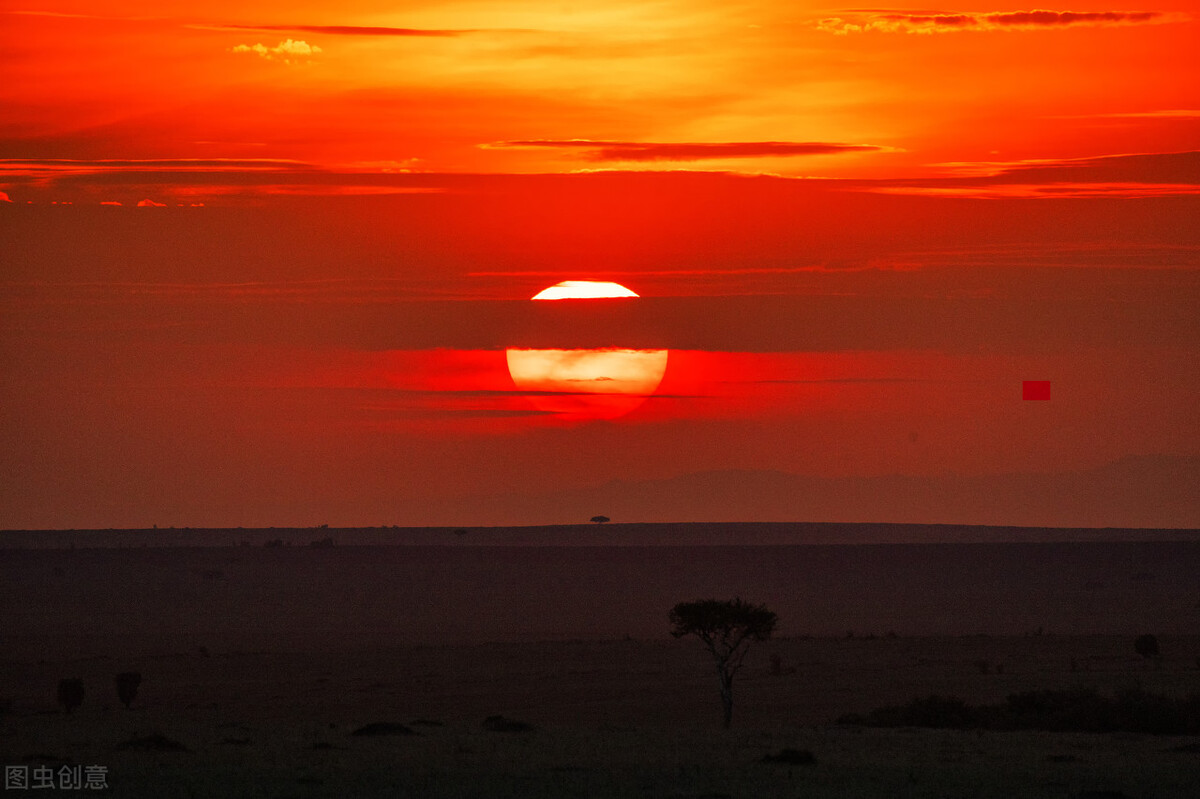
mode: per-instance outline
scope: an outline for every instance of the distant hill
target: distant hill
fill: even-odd
[[[465,505],[442,507],[447,523],[491,518],[498,524],[518,523],[533,519],[562,523],[586,520],[599,512],[618,522],[717,521],[784,521],[967,524],[1046,527],[1200,528],[1200,457],[1154,456],[1126,458],[1094,470],[1045,474],[953,475],[926,477],[900,476],[825,478],[766,471],[733,470],[692,473],[668,479],[647,481],[614,481],[601,485],[531,497],[512,495],[473,498]]]
[[[469,527],[267,528],[203,528],[0,531],[0,549],[75,549],[83,556],[90,549],[161,547],[237,547],[273,551],[283,560],[340,557],[327,552],[358,546],[542,547],[656,547],[896,544],[960,544],[983,543],[1039,544],[1056,543],[1200,541],[1200,529],[1122,528],[1064,528],[964,525],[773,522],[678,522],[648,523]]]
[[[395,505],[391,515],[408,526],[320,528],[312,527],[0,532],[0,547],[155,546],[263,545],[268,539],[303,547],[330,537],[334,544],[495,545],[643,545],[963,542],[980,541],[1011,542],[1200,539],[1200,457],[1147,456],[1127,458],[1094,470],[1060,473],[971,476],[824,478],[769,471],[735,470],[692,473],[662,480],[622,481],[539,495],[503,495]],[[608,524],[587,524],[598,513],[614,520]]]

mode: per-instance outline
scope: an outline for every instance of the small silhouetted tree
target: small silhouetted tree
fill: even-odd
[[[1156,658],[1160,656],[1160,652],[1158,642],[1156,636],[1149,634],[1144,634],[1137,637],[1134,642],[1134,648],[1137,654],[1145,658]]]
[[[594,523],[601,524],[609,522],[610,518],[602,515],[598,515],[591,518],[590,521]]]
[[[63,705],[68,715],[82,704],[85,693],[83,683],[81,679],[61,679],[58,685],[57,694],[58,702]]]
[[[769,639],[778,621],[778,616],[763,605],[754,605],[735,597],[731,602],[712,599],[677,604],[670,612],[671,635],[677,638],[694,634],[704,643],[716,662],[723,713],[723,727],[730,728],[732,719],[733,678],[741,667],[752,641]]]
[[[141,674],[137,672],[125,672],[115,675],[115,683],[118,696],[121,702],[128,708],[137,696],[138,689],[142,680]]]

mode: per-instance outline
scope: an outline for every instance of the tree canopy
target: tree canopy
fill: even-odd
[[[697,635],[711,649],[716,645],[728,645],[728,649],[733,649],[744,640],[769,640],[778,620],[777,614],[763,606],[746,602],[739,597],[729,601],[711,599],[680,603],[670,611],[671,633],[676,638],[691,634]]]

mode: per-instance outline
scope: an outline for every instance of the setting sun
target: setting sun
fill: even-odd
[[[566,280],[545,289],[533,296],[532,299],[539,300],[638,297],[636,293],[621,285],[614,282],[598,281]]]
[[[616,418],[630,412],[656,391],[666,371],[668,351],[664,349],[644,350],[613,347],[588,349],[531,349],[511,347],[506,350],[507,365],[514,385],[525,392],[530,404],[542,411],[573,420]],[[636,293],[615,282],[566,280],[545,289],[535,295],[532,300],[550,300],[636,298]],[[614,341],[621,338],[622,330],[613,330]]]

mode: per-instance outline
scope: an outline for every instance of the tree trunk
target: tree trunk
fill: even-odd
[[[728,729],[731,727],[733,703],[733,674],[728,672],[724,667],[724,664],[720,664],[719,669],[720,689],[723,712],[723,728]]]

